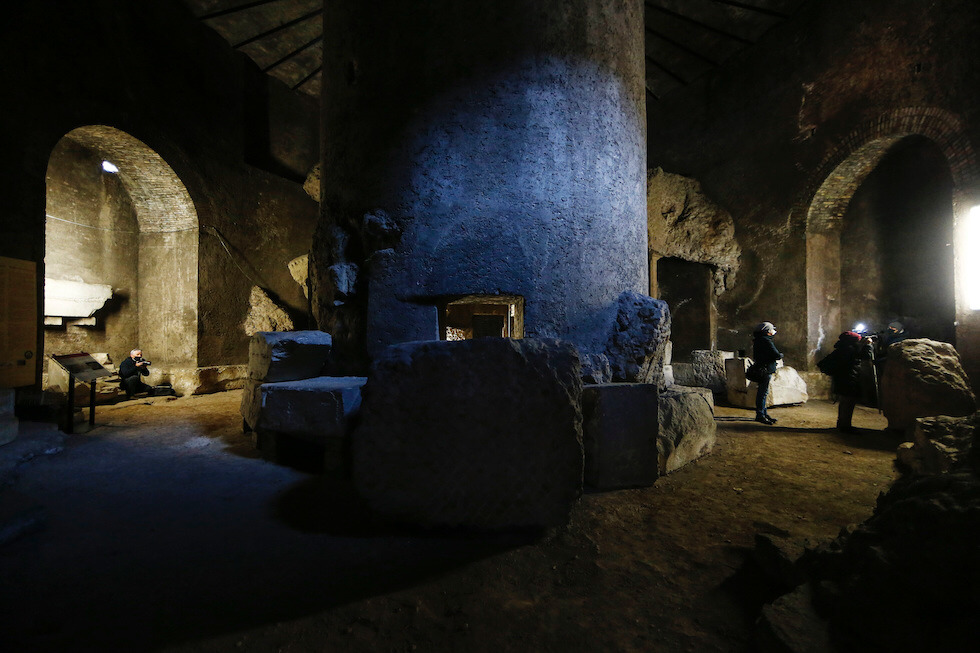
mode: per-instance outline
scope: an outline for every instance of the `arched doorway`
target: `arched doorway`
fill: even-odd
[[[169,369],[196,367],[198,334],[198,217],[190,196],[172,168],[155,152],[139,140],[115,128],[100,125],[81,127],[66,134],[52,151],[47,170],[45,245],[45,353],[54,354],[83,351],[108,353],[116,364],[138,345],[154,363],[154,370],[165,376]]]
[[[976,171],[973,153],[956,118],[937,109],[907,109],[888,114],[864,126],[846,138],[840,152],[832,154],[817,176],[818,184],[807,213],[806,242],[807,322],[807,355],[808,367],[831,349],[838,333],[862,321],[872,329],[882,329],[892,319],[911,323],[918,335],[955,342],[963,354],[964,287],[959,236],[967,207],[965,200]],[[855,148],[849,144],[864,143]]]

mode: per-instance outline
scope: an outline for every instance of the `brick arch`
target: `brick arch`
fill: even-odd
[[[978,183],[980,172],[973,147],[960,120],[953,114],[938,108],[905,108],[885,114],[860,126],[843,139],[824,159],[812,178],[807,195],[812,197],[807,213],[807,232],[832,229],[837,226],[856,190],[893,144],[905,137],[915,135],[923,136],[933,141],[945,155],[953,179],[954,199]]]
[[[64,137],[118,166],[118,178],[128,196],[136,216],[138,252],[138,270],[135,285],[139,345],[154,361],[154,370],[165,375],[177,368],[196,367],[198,344],[198,285],[199,221],[196,208],[185,186],[171,166],[152,148],[128,133],[107,125],[90,125],[75,128]]]
[[[807,196],[812,197],[806,215],[807,362],[811,369],[818,358],[827,348],[840,330],[840,268],[839,264],[841,220],[858,188],[892,146],[905,137],[916,135],[926,137],[936,144],[945,156],[953,181],[954,225],[965,196],[975,188],[980,178],[974,149],[961,122],[955,115],[938,108],[905,108],[885,114],[860,126],[843,139],[825,158],[812,178]]]

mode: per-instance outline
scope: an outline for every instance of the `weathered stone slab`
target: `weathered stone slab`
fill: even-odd
[[[776,373],[771,376],[770,389],[767,399],[767,406],[791,405],[804,403],[809,400],[806,382],[795,369],[784,365],[778,360]],[[745,372],[752,362],[749,358],[733,358],[725,361],[727,381],[727,401],[734,406],[754,409],[758,384],[745,379]]]
[[[653,383],[661,388],[665,387],[663,380],[664,353],[670,334],[670,313],[666,302],[630,291],[621,294],[618,300],[616,317],[607,338],[603,353],[609,361],[612,382]]]
[[[247,393],[250,404],[246,407],[243,393],[243,417],[253,430],[280,433],[322,444],[328,437],[342,437],[346,435],[349,420],[359,410],[361,402],[361,390],[367,379],[363,377],[325,377],[261,384]]]
[[[112,296],[112,286],[105,284],[91,284],[78,281],[58,280],[45,278],[44,287],[44,315],[60,317],[77,317],[82,318],[91,317],[97,310],[101,309]]]
[[[352,436],[352,480],[371,509],[391,520],[421,525],[487,530],[548,527],[567,523],[572,506],[582,492],[583,465],[580,364],[577,351],[571,344],[548,340],[489,339],[415,342],[389,346],[375,362],[366,387],[361,423]]]
[[[268,382],[295,381],[323,375],[332,352],[332,338],[330,334],[320,331],[307,331],[277,332],[259,332],[252,336],[249,349],[248,378],[259,381]]]
[[[925,339],[910,339],[891,345],[880,380],[882,411],[888,421],[888,428],[912,434],[916,418],[942,415],[955,416],[971,415],[977,410],[976,399],[957,352],[951,344]]]
[[[583,438],[585,454],[585,483],[596,489],[608,489],[649,486],[659,477],[657,441],[658,419],[658,390],[655,384],[602,384],[584,387],[582,396],[583,422]]]
[[[195,394],[205,394],[243,388],[248,372],[248,367],[244,365],[217,366],[184,368],[174,368],[169,371],[170,382],[175,392],[179,395],[187,396]]]
[[[710,452],[716,440],[717,427],[714,418],[714,405],[712,392],[708,388],[673,386],[660,392],[658,419],[659,426],[658,445],[658,467],[661,475],[669,473]]]

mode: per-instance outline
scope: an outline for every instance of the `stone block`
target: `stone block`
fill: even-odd
[[[658,390],[655,384],[602,384],[583,387],[582,399],[583,421],[583,437],[585,456],[585,484],[597,489],[650,486],[659,477],[657,441],[658,419]]]
[[[669,473],[710,452],[716,440],[717,427],[714,418],[714,405],[712,392],[708,388],[673,386],[660,393],[658,415],[659,430],[658,439],[658,467],[661,475]]]
[[[909,436],[915,427],[916,418],[944,415],[951,416],[969,416],[977,410],[976,399],[957,352],[951,344],[925,339],[909,339],[889,346],[888,356],[880,378],[881,400],[882,411],[888,421],[888,428],[905,432]]]
[[[248,374],[248,365],[225,365],[217,366],[170,369],[169,374],[169,382],[178,395],[187,396],[197,394],[205,394],[243,388]]]
[[[376,513],[394,521],[432,527],[456,527],[475,530],[551,527],[567,523],[572,507],[582,492],[583,464],[580,363],[574,345],[551,340],[486,338],[477,340],[412,342],[391,346],[375,361],[366,388],[360,425],[352,435],[352,480],[359,493]]]
[[[277,332],[259,332],[252,336],[249,349],[248,378],[263,382],[293,381],[321,376],[326,368],[332,352],[332,336],[326,332],[309,330],[305,331]]]
[[[725,361],[734,358],[734,352],[718,350],[695,350],[691,352],[690,377],[684,385],[710,388],[714,394],[725,394],[727,386]]]
[[[295,328],[293,320],[285,308],[276,301],[264,290],[257,286],[253,286],[250,295],[250,307],[243,324],[243,328],[246,335],[251,336],[261,332],[272,332],[291,331]]]
[[[771,377],[767,406],[789,405],[805,403],[809,398],[806,383],[796,369],[782,365],[782,361],[778,361],[776,373]],[[732,358],[725,361],[727,384],[727,400],[732,406],[754,409],[758,384],[746,380],[745,373],[752,362],[749,358]]]
[[[814,606],[814,596],[809,584],[804,584],[770,604],[764,606],[756,626],[754,650],[760,653],[828,653],[838,650],[831,642],[830,630],[826,621],[820,617]]]
[[[346,437],[350,420],[361,406],[361,390],[367,380],[363,377],[328,377],[324,376],[296,381],[257,384],[249,383],[243,395],[242,414],[247,424],[255,431],[283,434],[320,444],[330,437]]]

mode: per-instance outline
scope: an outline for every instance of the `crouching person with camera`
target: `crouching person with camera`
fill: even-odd
[[[121,379],[120,385],[129,400],[135,394],[152,391],[151,387],[142,381],[142,377],[149,374],[148,367],[151,363],[144,359],[140,349],[135,349],[130,352],[130,356],[119,365],[118,373]]]

